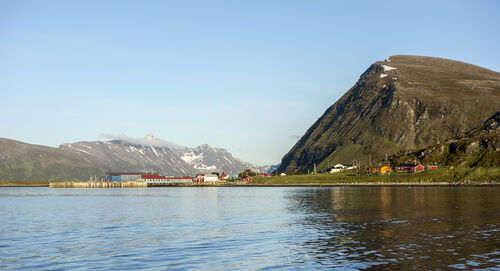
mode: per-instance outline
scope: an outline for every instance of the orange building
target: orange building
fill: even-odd
[[[390,167],[389,167],[385,165],[380,165],[382,166],[377,166],[369,168],[369,173],[380,174],[385,174],[393,171],[392,170]]]

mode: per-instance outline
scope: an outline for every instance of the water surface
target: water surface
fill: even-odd
[[[0,269],[55,270],[82,269],[108,270],[141,269],[155,270],[176,269],[245,270],[268,269],[376,269],[483,269],[500,270],[500,187],[352,187],[318,188],[248,187],[161,187],[156,188],[100,189],[0,188]]]

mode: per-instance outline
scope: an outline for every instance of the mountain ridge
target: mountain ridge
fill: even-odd
[[[319,169],[330,163],[351,163],[356,160],[368,164],[371,156],[374,161],[404,149],[411,149],[428,146],[455,136],[479,125],[500,107],[500,73],[471,64],[441,58],[401,55],[394,55],[385,60],[373,63],[360,77],[353,87],[332,105],[325,112],[307,131],[284,157],[278,171],[291,173],[311,171],[316,163]]]
[[[116,139],[108,141],[84,141],[72,143],[63,143],[57,148],[31,144],[9,139],[0,138],[0,180],[88,180],[90,175],[100,175],[107,171],[130,171],[149,172],[153,171],[162,174],[172,176],[192,176],[198,173],[223,172],[235,174],[246,169],[261,172],[266,172],[269,166],[257,166],[234,157],[226,149],[213,147],[203,144],[193,148],[180,146],[173,148],[157,143],[166,141],[155,139],[149,134],[145,139],[151,142],[140,139],[134,142]]]

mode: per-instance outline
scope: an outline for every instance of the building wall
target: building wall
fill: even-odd
[[[121,175],[121,180],[124,181],[132,181],[136,180],[142,176],[139,175]]]
[[[110,181],[115,182],[121,182],[122,180],[121,175],[110,175]]]
[[[204,178],[204,182],[214,182],[218,181],[218,176],[216,175],[205,175]]]
[[[108,175],[109,177],[108,176],[109,181],[114,182],[120,182],[133,181],[141,177],[140,175]]]

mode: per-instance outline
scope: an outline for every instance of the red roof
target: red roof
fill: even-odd
[[[132,172],[106,172],[107,175],[139,175],[142,173]]]
[[[144,179],[165,179],[165,177],[158,175],[141,175],[141,178]]]
[[[141,175],[141,178],[144,179],[194,179],[191,177],[186,177],[188,176],[180,177],[167,177],[159,175]]]
[[[194,179],[192,177],[188,177],[184,176],[185,177],[165,177],[165,179]]]

